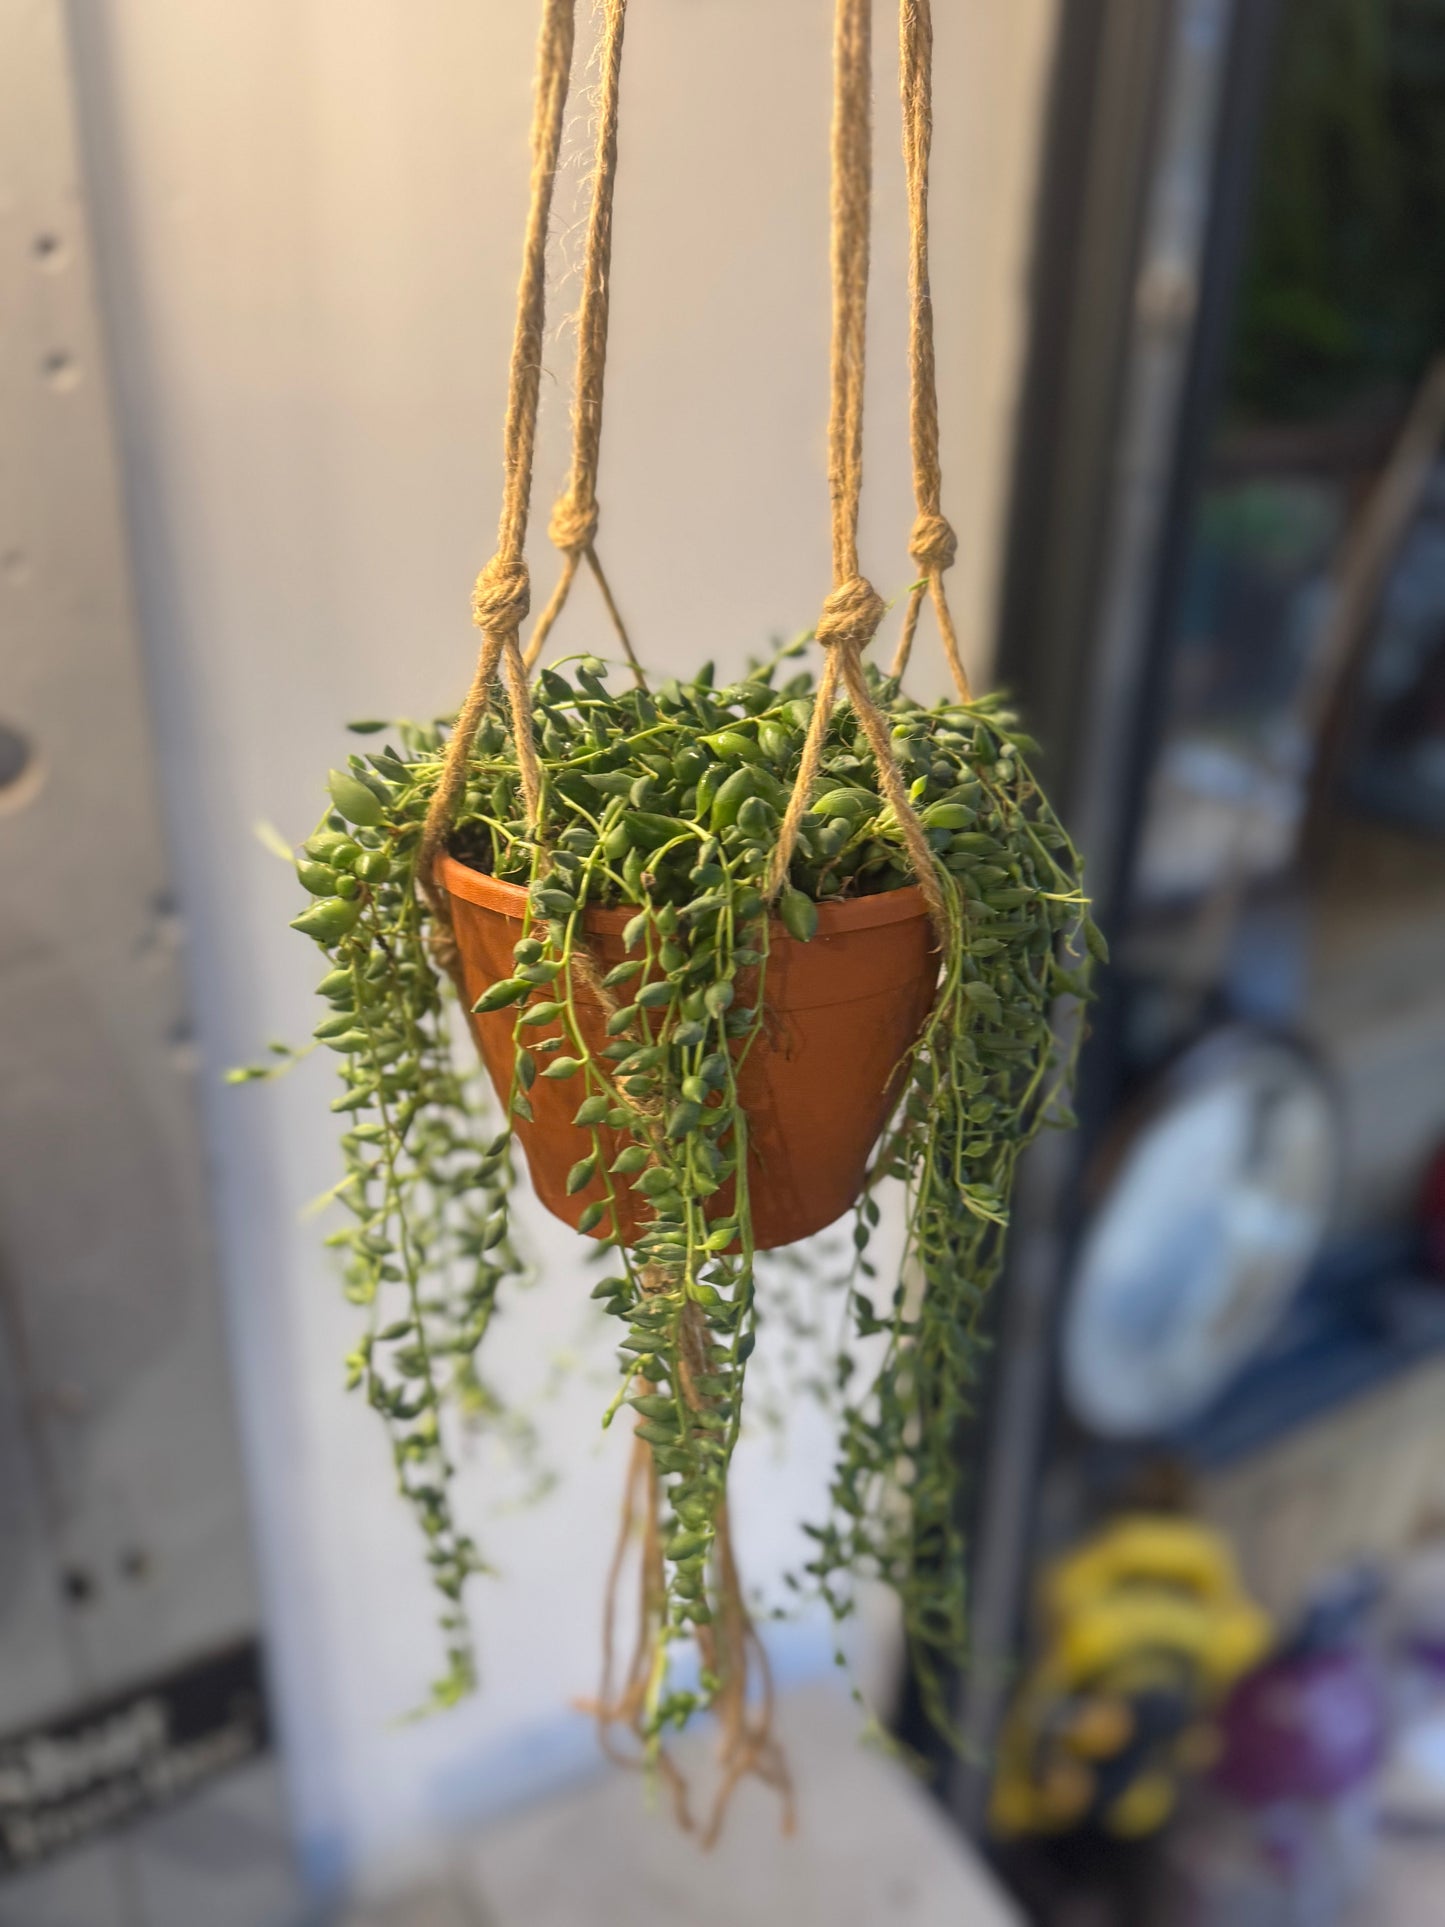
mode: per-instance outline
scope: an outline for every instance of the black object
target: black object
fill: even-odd
[[[0,1740],[0,1876],[28,1869],[142,1816],[177,1803],[216,1777],[269,1749],[270,1730],[258,1643],[253,1638],[104,1700]]]

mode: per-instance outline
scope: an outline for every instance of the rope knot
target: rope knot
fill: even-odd
[[[477,577],[472,596],[472,614],[475,625],[488,634],[516,634],[530,609],[530,580],[525,562],[520,559],[511,560],[499,555],[488,562]]]
[[[910,535],[909,554],[917,566],[925,573],[943,572],[952,566],[957,554],[957,537],[950,523],[942,514],[924,511],[917,516]]]
[[[558,550],[567,555],[580,554],[593,546],[599,523],[599,508],[594,495],[581,496],[575,491],[569,490],[556,500],[549,526],[550,539]]]
[[[872,640],[885,614],[885,604],[871,584],[862,576],[854,575],[837,585],[826,598],[815,631],[816,641],[825,648],[841,645],[864,649]]]

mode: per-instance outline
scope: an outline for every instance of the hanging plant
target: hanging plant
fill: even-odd
[[[480,1559],[453,1512],[448,1407],[488,1407],[476,1355],[520,1262],[510,1234],[509,1200],[524,1167],[541,1202],[612,1256],[592,1295],[618,1323],[619,1383],[603,1424],[626,1413],[635,1440],[612,1590],[630,1552],[639,1560],[641,1633],[624,1677],[606,1676],[597,1709],[604,1728],[628,1727],[686,1804],[662,1741],[704,1706],[721,1717],[723,1778],[709,1830],[744,1771],[787,1786],[770,1727],[766,1663],[742,1597],[726,1498],[757,1336],[755,1257],[855,1213],[848,1305],[856,1334],[881,1340],[867,1375],[835,1359],[841,1409],[830,1518],[814,1523],[809,1579],[839,1617],[862,1576],[896,1591],[926,1705],[946,1729],[945,1678],[966,1644],[959,1446],[980,1370],[982,1308],[998,1271],[1016,1160],[1042,1123],[1060,1122],[1071,1065],[1050,1021],[1060,997],[1083,997],[1098,938],[1086,914],[1077,856],[1028,768],[1029,743],[999,699],[969,693],[943,588],[954,540],[941,514],[926,236],[930,37],[927,0],[902,4],[905,137],[911,212],[916,581],[889,674],[863,662],[885,609],[857,566],[870,157],[868,5],[838,0],[834,165],[834,343],[830,454],[835,582],[814,635],[824,652],[816,680],[796,644],[722,687],[710,667],[651,686],[639,666],[597,557],[596,487],[624,0],[605,6],[597,156],[582,289],[572,478],[552,522],[566,567],[524,653],[526,530],[542,341],[547,223],[572,51],[572,0],[545,0],[532,194],[508,415],[501,539],[473,601],[483,647],[472,689],[450,730],[399,724],[390,742],[331,773],[329,807],[297,865],[312,902],[294,922],[327,953],[318,1038],[340,1057],[345,1263],[347,1294],[369,1314],[348,1371],[390,1429],[400,1485],[425,1531],[451,1662],[435,1696],[449,1703],[475,1682],[462,1591]],[[627,666],[577,656],[528,678],[584,560],[600,584]],[[956,686],[951,700],[920,705],[901,686],[922,604],[931,593]],[[897,1279],[879,1278],[868,1251],[887,1185],[904,1187],[907,1238]],[[449,1016],[454,993],[467,1013],[497,1104],[459,1067]],[[675,1662],[686,1648],[698,1662],[683,1685]]]

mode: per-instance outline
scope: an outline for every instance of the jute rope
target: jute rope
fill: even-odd
[[[549,223],[574,45],[576,0],[545,0],[539,43],[531,141],[530,195],[511,361],[503,449],[503,492],[496,552],[478,576],[472,598],[473,621],[483,634],[477,666],[448,745],[442,773],[424,824],[416,872],[441,925],[450,930],[450,910],[446,895],[434,882],[433,869],[465,790],[467,763],[500,666],[507,682],[522,791],[530,826],[540,822],[542,777],[534,740],[530,699],[517,636],[530,606],[530,587],[524,552],[529,516],[545,322],[546,262]]]
[[[524,659],[529,670],[535,664],[569,596],[582,559],[588,563],[638,684],[643,684],[642,671],[598,556],[596,540],[600,514],[597,495],[609,320],[612,219],[616,167],[621,64],[627,0],[604,0],[601,37],[596,140],[590,211],[583,261],[582,291],[577,320],[577,363],[574,390],[572,463],[567,485],[553,508],[549,529],[551,540],[564,557],[563,571],[526,647]]]
[[[767,878],[770,899],[782,890],[817,776],[840,682],[875,754],[880,786],[898,822],[916,877],[941,935],[946,931],[946,914],[930,847],[894,754],[888,724],[870,692],[861,658],[886,612],[881,598],[859,570],[857,530],[862,477],[862,444],[871,185],[871,9],[869,0],[837,0],[835,18],[831,222],[833,317],[829,430],[829,469],[834,587],[825,601],[814,635],[827,652],[797,774]]]
[[[931,592],[943,645],[960,699],[970,701],[970,691],[942,578],[956,557],[957,537],[942,512],[939,425],[932,303],[929,273],[928,193],[932,127],[932,70],[933,40],[931,0],[900,0],[900,66],[904,153],[910,233],[909,282],[910,304],[910,426],[916,515],[908,550],[924,579],[911,590],[891,673],[898,680],[907,668],[924,594]]]

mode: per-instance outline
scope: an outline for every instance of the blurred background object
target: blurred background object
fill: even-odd
[[[1050,1566],[1041,1583],[1042,1647],[1015,1696],[1000,1740],[990,1807],[990,1826],[1004,1840],[1028,1834],[1055,1835],[1095,1829],[1116,1838],[1133,1839],[1159,1833],[1175,1812],[1181,1778],[1213,1763],[1225,1745],[1215,1718],[1229,1688],[1264,1657],[1272,1636],[1269,1621],[1242,1593],[1231,1554],[1220,1536],[1182,1517],[1134,1512],[1122,1515]]]
[[[1171,1063],[1117,1127],[1116,1142],[1104,1150],[1100,1182],[1073,1276],[1063,1333],[1062,1380],[1068,1405],[1095,1433],[1114,1438],[1153,1437],[1205,1412],[1274,1331],[1325,1239],[1339,1180],[1338,1126],[1330,1091],[1310,1058],[1287,1039],[1240,1026],[1214,1028]]]
[[[858,1822],[782,1859],[744,1833],[712,1892],[794,1920],[1009,1916],[959,1841],[967,1837],[1046,1927],[1209,1921],[1431,1927],[1445,1882],[1445,448],[1445,0],[1023,0],[938,9],[935,289],[945,438],[972,451],[946,508],[961,536],[957,609],[977,674],[1019,691],[1059,805],[1080,836],[1116,959],[1086,1052],[1078,1137],[1041,1144],[1026,1174],[976,1437],[974,1655],[958,1691],[964,1754],[927,1759],[949,1831],[887,1762],[851,1754],[834,1704],[800,1700],[798,1769]],[[428,1674],[422,1599],[370,1427],[338,1390],[351,1321],[298,1215],[333,1179],[316,1085],[226,1095],[219,1076],[265,1038],[305,1035],[310,975],[282,915],[292,882],[255,833],[311,821],[310,770],[346,714],[389,714],[402,675],[449,701],[470,649],[464,599],[492,523],[493,451],[525,174],[530,7],[296,0],[203,10],[177,0],[0,0],[0,1490],[0,1834],[37,1864],[0,1876],[2,1927],[295,1927],[369,1895],[399,1924],[577,1910],[568,1828],[599,1843],[596,1909],[669,1905],[676,1865],[625,1782],[558,1791],[592,1769],[592,1735],[567,1702],[589,1691],[616,1476],[566,1375],[592,1372],[596,1325],[547,1289],[513,1306],[502,1338],[508,1390],[578,1409],[556,1467],[478,1462],[472,1492],[506,1574],[477,1593],[486,1690],[449,1719],[398,1725]],[[637,17],[619,198],[607,500],[612,567],[646,655],[715,653],[723,667],[812,618],[826,562],[822,450],[828,10],[722,0]],[[1063,1623],[1042,1578],[1134,1517],[1166,1515],[1271,1619],[1277,1645],[1221,1718],[1227,1762],[1206,1785],[1204,1744],[1144,1781],[1134,1825],[1096,1825],[1097,1774],[1074,1827],[989,1826],[1024,1782],[1010,1736],[1049,1723],[1029,1694]],[[889,591],[906,582],[903,315],[879,307],[872,342],[865,545]],[[784,1527],[827,1477],[805,1410],[778,1395],[790,1455],[752,1440],[739,1505],[768,1583],[797,1553]],[[1142,1729],[1104,1676],[1071,1678],[1087,1759],[1129,1758]],[[870,1618],[856,1655],[871,1697],[923,1749],[915,1707],[894,1707],[896,1627]],[[826,1630],[803,1614],[772,1627],[773,1658],[790,1688],[832,1667]],[[902,167],[880,131],[877,250],[902,258]],[[1174,1672],[1167,1744],[1197,1732],[1203,1665]],[[580,168],[561,191],[559,312],[568,308]],[[572,1244],[538,1224],[539,1270],[565,1285]],[[744,182],[721,179],[736,116],[749,128]],[[566,409],[551,407],[542,460],[561,475]],[[880,130],[894,8],[878,0]],[[1119,1627],[1133,1604],[1098,1586],[1098,1624]],[[558,1474],[546,1508],[504,1505]],[[412,1907],[407,1878],[448,1869]]]
[[[1369,1639],[1369,1613],[1379,1589],[1373,1575],[1364,1569],[1344,1573],[1321,1591],[1281,1649],[1237,1688],[1224,1714],[1222,1743],[1209,1790],[1193,1799],[1169,1848],[1173,1908],[1194,1922],[1298,1923],[1306,1927],[1344,1920],[1352,1908],[1378,1906],[1379,1781],[1389,1742],[1389,1704],[1385,1670]]]
[[[1033,325],[1000,616],[1000,662],[1044,735],[1109,928],[1116,961],[1086,1058],[1079,1156],[1039,1160],[1000,1316],[1000,1370],[980,1436],[976,1656],[962,1696],[981,1759],[1019,1711],[988,1661],[1048,1646],[1030,1603],[1032,1573],[1167,1473],[1237,1557],[1244,1585],[1278,1624],[1280,1648],[1225,1716],[1226,1768],[1177,1826],[1130,1844],[1083,1820],[1068,1851],[1002,1847],[1003,1865],[1042,1921],[1429,1920],[1423,1888],[1445,1878],[1445,1804],[1416,1804],[1410,1854],[1396,1848],[1380,1790],[1396,1769],[1399,1651],[1382,1628],[1397,1581],[1439,1533],[1445,1480],[1445,1300],[1439,1292],[1440,1146],[1445,1127],[1445,846],[1438,800],[1445,581],[1440,522],[1445,450],[1445,289],[1425,240],[1445,210],[1445,9],[1426,0],[1285,0],[1257,7],[1197,1],[1163,11],[1081,8],[1050,116]],[[1249,1776],[1284,1740],[1265,1731],[1288,1702],[1302,1780],[1266,1791]],[[987,1808],[989,1767],[951,1773],[955,1807],[975,1826]],[[1313,1784],[1306,1766],[1334,1749],[1349,1765]],[[1351,1594],[1344,1576],[1366,1565],[1376,1579]],[[1417,1710],[1431,1699],[1413,1661]]]

